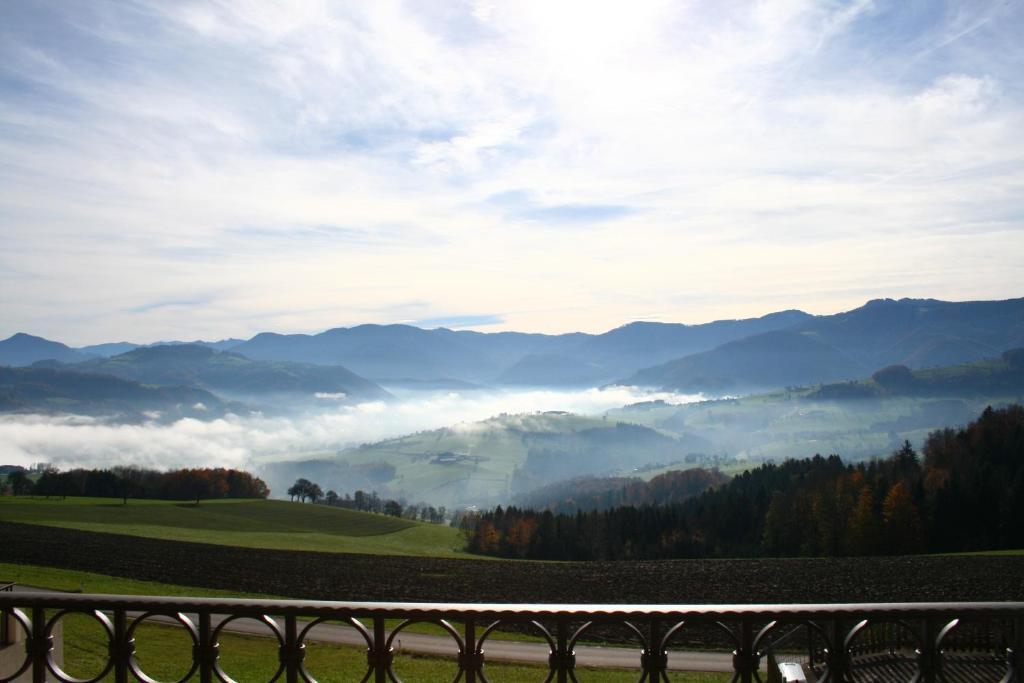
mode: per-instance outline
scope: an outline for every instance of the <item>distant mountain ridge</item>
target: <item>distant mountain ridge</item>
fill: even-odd
[[[25,367],[40,361],[54,360],[63,363],[74,363],[96,358],[107,358],[129,352],[138,348],[149,348],[159,346],[198,345],[205,346],[219,350],[226,350],[243,342],[239,339],[228,339],[212,342],[199,340],[192,342],[170,341],[162,341],[151,344],[137,344],[125,341],[104,343],[75,348],[37,336],[19,332],[4,340],[0,340],[0,365],[15,367]]]
[[[884,367],[899,364],[913,369],[965,363],[996,357],[1006,349],[1024,346],[1024,299],[975,302],[946,302],[930,299],[880,299],[845,313],[812,317],[781,331],[768,332],[722,345],[710,351],[690,355],[638,371],[616,383],[691,392],[704,391],[721,394],[773,389],[786,386],[827,383],[862,377]]]
[[[0,412],[65,413],[88,415],[115,415],[140,420],[158,417],[171,420],[186,417],[205,419],[216,417],[236,408],[205,390],[185,386],[155,387],[108,375],[75,371],[60,367],[22,367],[16,368],[0,366]]]
[[[78,362],[89,359],[91,355],[71,348],[64,344],[25,333],[17,333],[7,339],[0,342],[0,364],[14,367],[30,365],[38,360],[55,360],[61,362]]]
[[[75,370],[111,375],[148,384],[167,386],[181,385],[198,387],[212,391],[243,397],[279,394],[302,394],[309,398],[318,393],[336,395],[340,398],[364,401],[390,398],[390,394],[374,383],[340,366],[327,367],[302,363],[256,361],[236,353],[217,350],[208,346],[183,344],[141,347],[111,358],[90,360],[70,366]]]
[[[720,321],[698,325],[646,322],[634,322],[599,335],[580,333],[549,335],[512,332],[488,333],[444,329],[426,330],[406,325],[362,325],[350,328],[337,328],[314,335],[283,335],[263,332],[231,350],[259,360],[298,360],[327,364],[341,364],[366,377],[386,384],[388,380],[433,380],[444,378],[479,383],[545,386],[598,385],[648,365],[761,332],[785,328],[812,317],[799,311],[786,311],[752,319]]]
[[[887,365],[902,364],[913,369],[970,362],[998,356],[1003,350],[1024,345],[1024,298],[1001,301],[945,302],[932,299],[877,299],[851,311],[817,317],[798,310],[781,311],[756,318],[718,321],[696,325],[636,321],[601,334],[575,333],[552,335],[511,332],[489,333],[441,328],[428,330],[408,325],[361,325],[311,334],[260,333],[245,341],[231,339],[199,344],[261,361],[341,366],[370,381],[401,386],[452,384],[542,386],[598,386],[610,383],[640,385],[686,392],[728,393],[840,381],[865,376]],[[0,364],[23,365],[50,358],[65,362],[83,362],[85,352],[105,356],[127,348],[127,342],[96,345],[79,350],[20,333],[0,343]]]

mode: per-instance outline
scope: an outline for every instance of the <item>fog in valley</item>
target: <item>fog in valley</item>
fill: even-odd
[[[320,399],[321,408],[311,407],[298,414],[271,417],[263,414],[236,415],[205,421],[188,417],[166,425],[157,419],[135,424],[124,424],[97,417],[66,415],[0,415],[0,463],[26,465],[45,462],[61,468],[129,465],[158,468],[213,466],[253,468],[265,462],[302,458],[304,454],[331,451],[420,431],[486,419],[504,413],[527,413],[537,411],[564,411],[583,414],[598,414],[636,402],[657,400],[681,404],[701,399],[699,395],[644,391],[637,388],[616,386],[603,389],[557,390],[553,389],[481,390],[462,392],[423,392],[392,390],[399,400],[323,406],[332,399]]]

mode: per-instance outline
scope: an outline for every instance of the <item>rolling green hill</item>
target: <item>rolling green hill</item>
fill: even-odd
[[[325,506],[268,500],[228,500],[206,501],[197,506],[174,501],[132,500],[124,506],[119,499],[75,498],[55,499],[1,497],[0,502],[0,520],[164,539],[258,548],[426,556],[462,556],[460,534],[455,528]]]
[[[847,398],[811,398],[811,390],[802,389],[735,399],[708,401],[681,406],[651,405],[611,412],[610,417],[636,421],[665,430],[683,430],[708,440],[713,446],[712,453],[720,456],[723,471],[732,473],[766,460],[782,461],[786,459],[835,454],[852,461],[887,455],[908,439],[917,446],[934,429],[963,425],[989,405],[998,406],[1021,401],[1024,391],[994,395],[941,398],[910,396],[891,396],[855,399]]]
[[[235,406],[202,389],[184,386],[152,386],[110,375],[74,371],[63,366],[53,367],[0,367],[0,412],[67,413],[87,415],[118,415],[124,419],[150,419],[145,413],[159,412],[165,421],[186,417],[208,419],[220,416]]]
[[[403,436],[342,451],[304,454],[305,458],[266,464],[260,472],[272,489],[282,490],[281,486],[303,475],[317,482],[324,490],[333,489],[342,494],[360,488],[377,491],[383,496],[404,497],[411,502],[425,501],[446,506],[505,504],[511,493],[554,481],[588,474],[617,475],[656,463],[682,462],[688,453],[707,448],[702,440],[604,419],[559,412],[501,415],[482,421]]]
[[[860,381],[824,385],[808,394],[808,398],[875,398],[899,396],[934,397],[950,397],[1006,395],[1018,394],[1024,390],[1024,347],[1006,351],[997,359],[913,371],[902,365],[889,366]]]

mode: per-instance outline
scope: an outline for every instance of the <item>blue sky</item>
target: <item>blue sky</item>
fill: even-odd
[[[833,1],[717,2],[260,2],[12,2],[0,4],[0,336],[23,330],[75,344],[127,339],[246,337],[259,331],[305,332],[364,322],[442,324],[486,330],[601,331],[635,319],[699,322],[796,307],[820,314],[846,309],[882,295],[972,299],[1024,296],[1024,4],[1018,2]]]

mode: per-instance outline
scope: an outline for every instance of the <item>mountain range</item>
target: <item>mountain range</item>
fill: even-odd
[[[636,321],[601,334],[572,333],[552,335],[511,332],[488,333],[441,328],[428,330],[406,325],[362,325],[328,330],[315,335],[263,332],[245,341],[196,342],[191,348],[203,346],[232,354],[219,360],[240,364],[236,357],[262,362],[340,366],[354,375],[381,384],[471,383],[477,385],[565,386],[636,385],[687,392],[720,394],[840,381],[867,376],[887,365],[902,364],[912,369],[969,362],[998,356],[1005,350],[1024,345],[1024,299],[972,302],[947,302],[930,299],[878,299],[848,312],[819,316],[792,309],[750,319],[718,321],[696,325]],[[0,364],[23,366],[48,358],[118,375],[121,361],[96,359],[128,348],[127,341],[74,349],[61,344],[22,333],[0,342]],[[217,377],[221,388],[252,390],[260,381],[275,382],[280,375],[257,373],[253,367],[247,379]],[[210,371],[196,385],[214,388],[216,372]],[[157,376],[132,371],[129,377],[152,382]],[[308,387],[293,377],[289,381]]]
[[[619,382],[682,391],[705,391],[711,393],[736,393],[829,382],[866,376],[886,366],[898,364],[914,369],[951,365],[998,357],[1003,351],[1024,345],[1024,299],[975,302],[946,302],[930,299],[879,299],[846,313],[809,317],[785,329],[747,337],[700,354],[691,355],[640,371]]]

